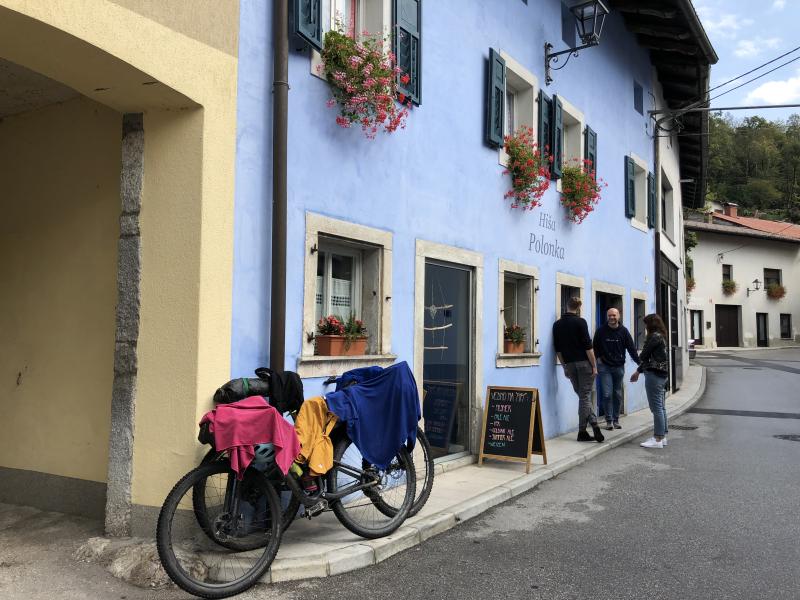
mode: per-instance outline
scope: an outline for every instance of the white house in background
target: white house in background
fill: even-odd
[[[686,229],[697,233],[698,243],[691,253],[695,286],[688,299],[688,336],[696,340],[696,346],[700,348],[774,346],[789,345],[800,341],[800,225],[748,217],[738,216],[736,204],[726,204],[722,212],[714,212],[704,221],[688,219],[685,224]],[[773,298],[766,292],[772,284],[779,284],[786,290],[783,298]],[[736,284],[722,284],[726,280]]]

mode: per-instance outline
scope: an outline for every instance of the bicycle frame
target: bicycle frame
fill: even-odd
[[[365,475],[373,480],[363,483],[357,483],[351,484],[336,492],[322,491],[310,496],[305,493],[293,473],[289,473],[283,478],[294,497],[298,499],[305,507],[311,507],[317,504],[321,500],[332,502],[338,501],[353,493],[377,486],[379,483],[372,474],[367,473],[363,470],[335,461],[334,467],[361,480]]]

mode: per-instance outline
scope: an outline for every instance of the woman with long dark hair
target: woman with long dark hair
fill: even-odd
[[[667,445],[667,419],[665,403],[665,390],[669,369],[667,349],[667,333],[666,328],[660,316],[656,314],[650,314],[644,317],[644,322],[647,334],[644,346],[639,355],[641,364],[631,377],[631,382],[636,382],[641,372],[645,374],[645,386],[649,407],[653,414],[654,424],[654,436],[640,444],[646,448],[662,448]]]

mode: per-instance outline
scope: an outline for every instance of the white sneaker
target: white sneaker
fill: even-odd
[[[641,447],[650,448],[663,449],[663,441],[658,441],[654,438],[651,438],[640,444]]]
[[[663,447],[667,447],[668,445],[668,441],[666,436],[662,438],[662,443]]]

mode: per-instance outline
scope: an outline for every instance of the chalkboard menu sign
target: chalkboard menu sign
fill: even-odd
[[[431,447],[448,450],[458,402],[461,384],[453,382],[423,381],[423,387],[424,395],[423,408],[424,428]]]
[[[526,466],[526,473],[530,472],[530,460],[532,454],[542,455],[546,465],[547,463],[538,392],[536,388],[488,387],[487,389],[479,461],[480,466],[485,458],[517,462],[524,462]]]

